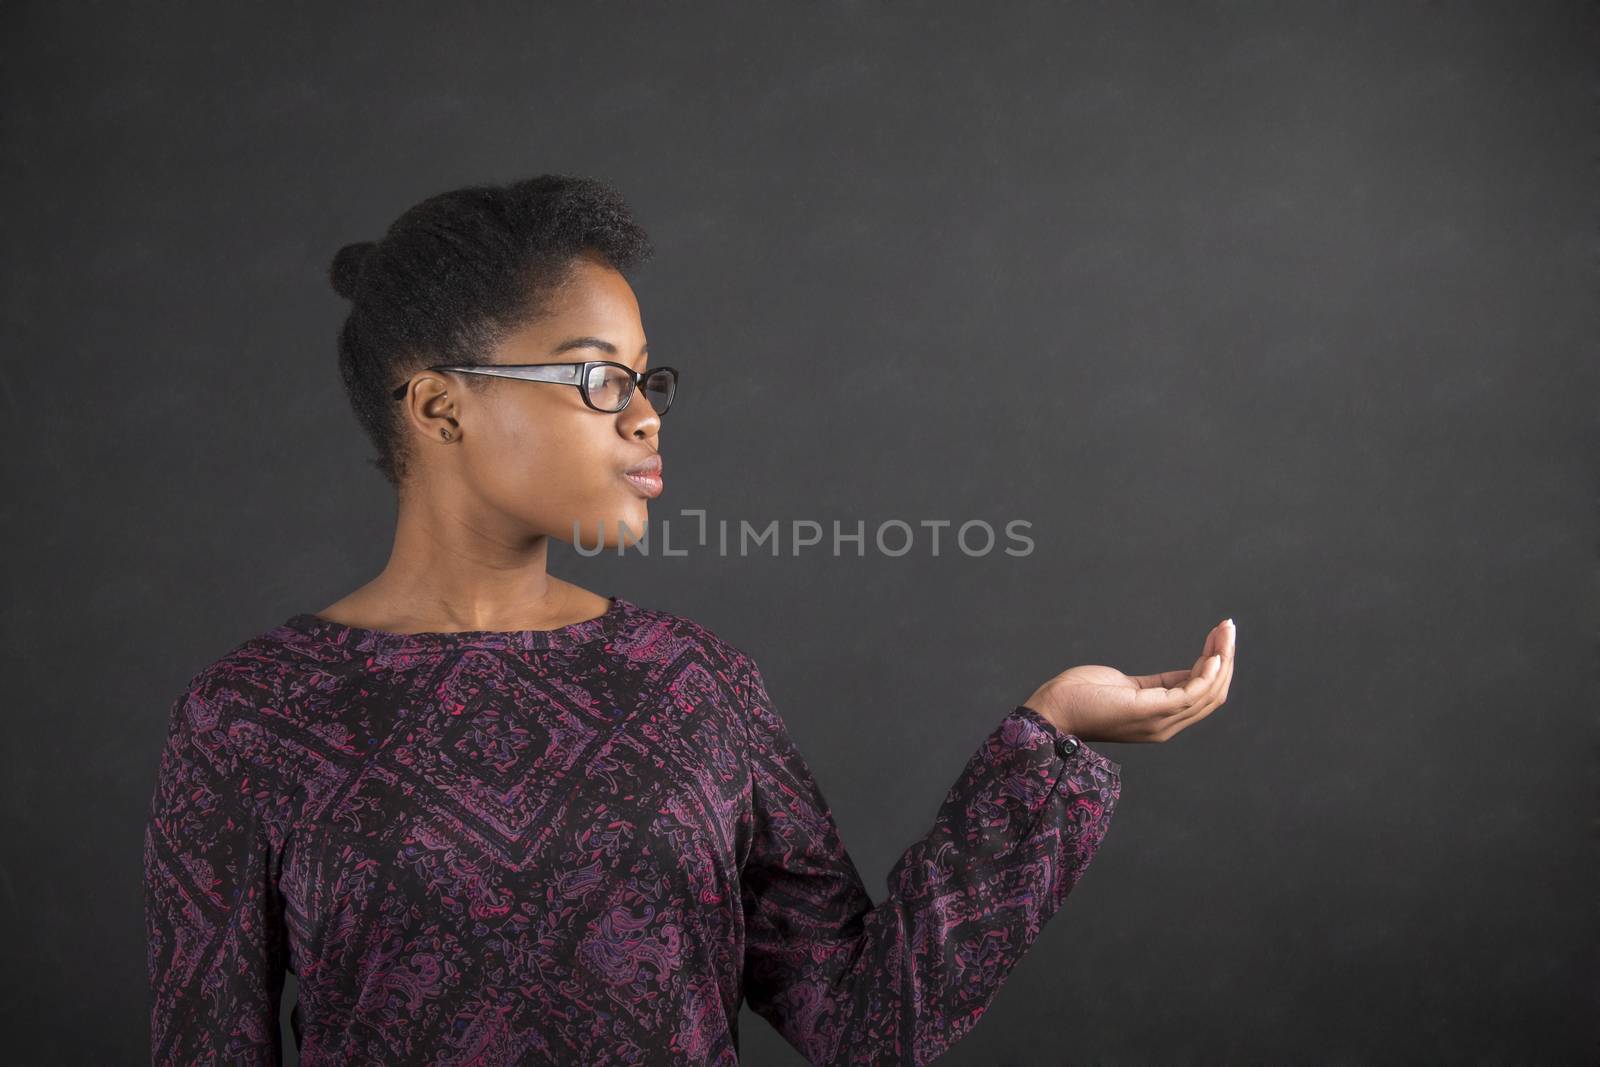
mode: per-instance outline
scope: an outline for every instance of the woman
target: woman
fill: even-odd
[[[319,612],[295,615],[203,668],[173,705],[144,843],[153,1062],[279,1063],[279,1001],[286,968],[298,976],[292,1024],[302,1064],[737,1064],[739,1008],[744,999],[812,1063],[928,1063],[969,1030],[1092,860],[1120,797],[1120,766],[1084,743],[1164,741],[1222,705],[1233,669],[1233,627],[1219,623],[1192,669],[1132,678],[1105,666],[1077,667],[1047,681],[1000,720],[949,791],[930,831],[898,859],[884,901],[874,905],[751,657],[690,619],[584,589],[547,572],[550,539],[616,546],[644,530],[648,501],[661,492],[661,424],[676,391],[676,372],[649,364],[638,304],[624,275],[650,256],[650,244],[615,192],[592,180],[549,177],[436,195],[404,213],[379,242],[340,249],[332,282],[353,304],[338,345],[344,385],[400,503],[392,555],[381,575]]]

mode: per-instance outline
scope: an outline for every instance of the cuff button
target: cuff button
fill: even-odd
[[[1071,737],[1067,737],[1058,740],[1056,744],[1056,748],[1059,755],[1063,758],[1069,757],[1076,753],[1079,744],[1076,738]]]

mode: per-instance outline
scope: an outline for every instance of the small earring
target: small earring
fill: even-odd
[[[446,428],[441,428],[441,433],[442,437],[446,440],[451,440],[451,435],[450,431]]]

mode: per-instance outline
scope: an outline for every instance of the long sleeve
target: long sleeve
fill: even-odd
[[[749,734],[754,826],[740,881],[746,932],[744,990],[749,1004],[812,1064],[928,1064],[975,1026],[1007,976],[1084,873],[1107,831],[1120,794],[1120,767],[1023,705],[1011,710],[975,752],[944,800],[931,830],[907,849],[888,874],[888,897],[874,906],[837,830],[830,808],[769,699],[759,669],[747,660],[742,703]]]
[[[228,697],[201,682],[173,703],[144,837],[144,905],[150,990],[151,1062],[155,1065],[209,1063],[277,1065],[283,1061],[278,1016],[287,958],[282,908],[275,885],[271,836],[254,800],[251,773],[230,748],[227,715],[218,713]]]

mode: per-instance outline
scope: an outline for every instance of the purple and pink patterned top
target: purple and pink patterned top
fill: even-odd
[[[143,846],[153,1064],[280,1064],[278,1013],[286,968],[298,977],[291,1023],[303,1065],[737,1064],[739,1006],[747,1002],[812,1064],[928,1064],[968,1032],[1090,864],[1120,797],[1120,766],[1022,705],[1008,712],[968,761],[925,836],[907,849],[888,875],[888,895],[875,905],[842,842],[830,809],[747,654],[689,619],[613,597],[605,615],[555,630],[395,633],[356,628],[303,613],[249,640],[199,672],[172,707]]]

